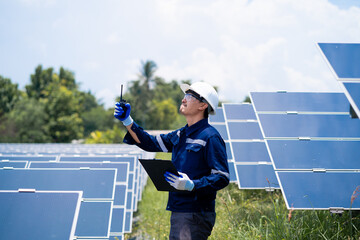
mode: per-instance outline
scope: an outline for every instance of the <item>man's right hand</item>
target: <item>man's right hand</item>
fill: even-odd
[[[114,116],[116,118],[123,122],[124,126],[126,126],[130,125],[133,121],[130,115],[131,109],[131,107],[129,103],[124,104],[124,103],[117,102],[115,105]]]

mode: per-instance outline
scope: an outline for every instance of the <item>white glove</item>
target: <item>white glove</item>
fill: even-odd
[[[179,172],[180,176],[177,176],[171,173],[167,172],[164,175],[167,182],[176,189],[179,190],[183,190],[192,191],[194,187],[194,184],[192,180],[190,180],[188,176],[184,173]]]

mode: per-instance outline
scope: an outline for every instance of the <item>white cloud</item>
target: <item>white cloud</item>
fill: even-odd
[[[301,1],[282,0],[224,1],[219,0],[200,6],[188,2],[184,4],[174,0],[172,9],[177,9],[177,16],[189,16],[195,13],[202,14],[212,19],[216,26],[212,28],[218,38],[218,44],[210,47],[199,47],[192,50],[191,54],[179,56],[168,63],[160,66],[159,75],[163,74],[164,78],[177,79],[191,78],[195,80],[205,80],[220,87],[220,95],[224,100],[241,101],[249,91],[274,91],[280,89],[285,89],[293,91],[340,91],[338,84],[332,76],[315,44],[320,41],[331,42],[350,42],[357,41],[360,37],[360,15],[359,8],[351,8],[347,10],[342,10],[324,0],[314,1],[309,0]],[[205,38],[199,35],[197,40],[206,42]]]
[[[113,87],[136,79],[142,60],[154,60],[158,65],[157,75],[169,80],[175,79],[179,80],[190,79],[194,81],[205,80],[219,87],[221,99],[231,101],[242,101],[249,91],[274,91],[280,89],[295,91],[340,91],[336,81],[316,46],[315,42],[360,42],[360,11],[359,7],[340,8],[326,0],[226,0],[200,0],[196,1],[184,0],[155,0],[136,2],[121,2],[114,0],[105,0],[101,2],[40,0],[19,0],[9,9],[8,5],[0,3],[6,13],[21,11],[12,21],[8,21],[14,14],[0,15],[0,20],[9,22],[2,31],[7,36],[0,48],[4,57],[0,58],[0,73],[10,77],[21,85],[27,84],[29,72],[19,75],[17,56],[21,56],[23,69],[27,71],[40,63],[46,66],[63,66],[75,72],[78,81],[83,83],[82,87],[104,97],[106,106],[111,106],[119,91]],[[40,10],[40,5],[49,4],[60,11],[52,12]]]

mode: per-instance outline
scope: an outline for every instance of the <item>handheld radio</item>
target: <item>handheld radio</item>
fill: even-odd
[[[125,117],[127,110],[127,108],[125,104],[126,102],[126,100],[122,98],[123,85],[121,83],[121,90],[120,101],[120,105],[124,111],[122,115],[119,117],[123,118]]]

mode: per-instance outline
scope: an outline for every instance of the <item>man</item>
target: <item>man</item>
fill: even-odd
[[[123,107],[116,102],[114,116],[121,121],[126,127],[128,131],[123,141],[128,144],[135,144],[146,151],[157,152],[172,152],[172,160],[180,175],[180,177],[167,172],[164,177],[173,187],[182,191],[176,192],[169,192],[168,204],[166,209],[172,212],[171,217],[170,239],[207,239],[210,235],[215,222],[215,200],[217,191],[227,186],[229,182],[229,172],[228,168],[225,144],[217,130],[208,124],[208,114],[215,114],[218,103],[218,95],[214,88],[210,85],[204,82],[198,82],[191,85],[183,84],[180,86],[185,94],[180,107],[179,112],[185,116],[187,125],[182,128],[172,132],[155,136],[150,135],[146,132],[133,121],[130,115],[131,107],[128,103]]]

